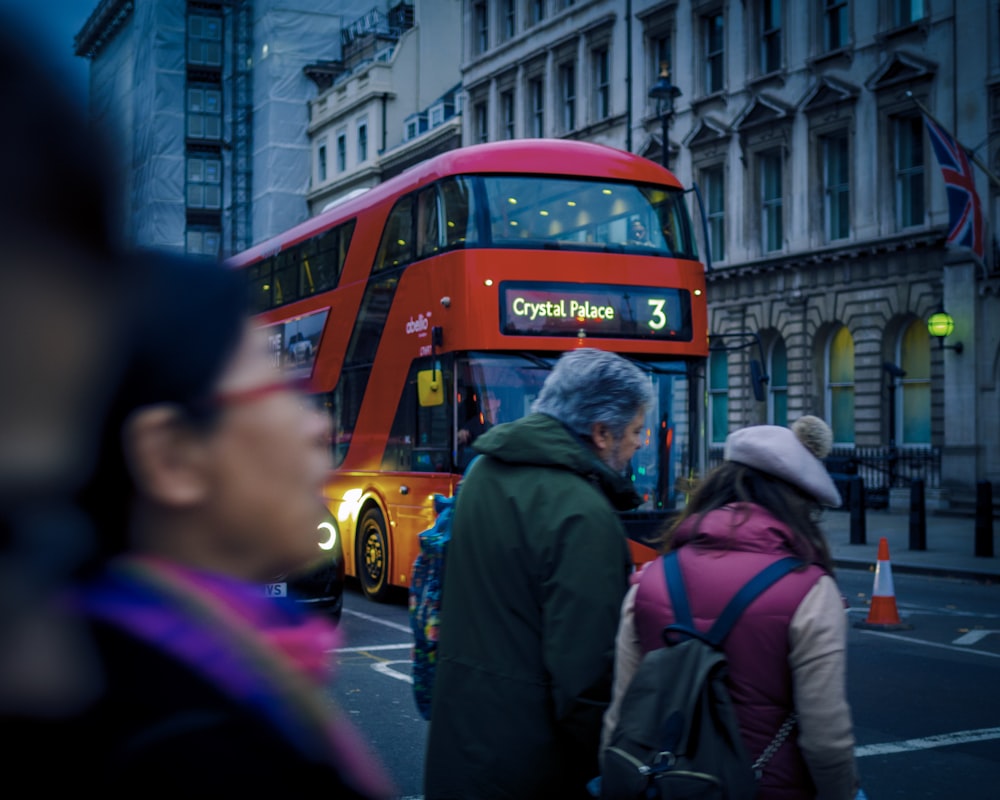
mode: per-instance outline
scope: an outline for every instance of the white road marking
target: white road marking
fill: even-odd
[[[380,624],[408,634],[412,634],[412,630],[410,626],[388,621],[372,615],[357,611],[344,608],[342,613]]]
[[[859,758],[916,751],[973,742],[990,740],[1000,738],[1000,727],[962,731],[938,735],[917,739],[910,739],[902,741],[860,746],[855,749],[855,756]]]
[[[411,663],[408,659],[407,661],[397,661],[377,662],[372,665],[374,670],[384,675],[413,684],[412,676],[409,672],[403,673],[392,668],[392,665],[399,664],[405,664],[408,671]]]
[[[357,646],[340,648],[330,651],[339,653],[379,651],[386,650],[399,650],[404,649],[408,650],[412,648],[412,643],[403,643],[399,644],[392,644],[365,646]]]
[[[1000,633],[1000,631],[994,630],[983,630],[973,630],[968,632],[954,640],[952,644],[959,645],[970,645],[975,644],[990,634]]]
[[[945,649],[965,653],[981,655],[996,658],[1000,658],[1000,653],[995,653],[963,647],[926,641],[920,639],[908,637],[881,631],[866,629],[857,629],[861,634],[873,635],[898,640],[912,644]]]

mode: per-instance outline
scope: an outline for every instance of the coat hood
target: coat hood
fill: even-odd
[[[513,422],[499,424],[477,438],[472,448],[478,452],[511,464],[524,464],[562,468],[579,474],[599,487],[618,511],[635,509],[642,502],[629,478],[615,472],[599,459],[585,443],[558,420],[545,414],[532,414]]]

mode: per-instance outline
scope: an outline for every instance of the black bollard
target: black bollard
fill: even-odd
[[[979,481],[977,487],[975,521],[975,535],[974,556],[993,557],[994,553],[993,544],[993,511],[992,484],[988,481]]]
[[[926,514],[924,484],[923,479],[914,479],[911,483],[909,529],[909,549],[922,551],[926,550]]]
[[[850,524],[850,543],[865,545],[866,541],[865,494],[863,479],[859,476],[852,476],[849,480],[850,487],[849,492]]]

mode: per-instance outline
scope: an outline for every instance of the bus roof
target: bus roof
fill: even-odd
[[[404,194],[413,189],[451,175],[472,174],[532,174],[617,180],[683,187],[674,175],[662,166],[641,156],[601,144],[561,139],[518,139],[467,146],[451,150],[414,165],[400,174],[355,197],[347,198],[317,215],[231,258],[229,262],[235,266],[242,266],[274,254],[352,216],[386,198]]]

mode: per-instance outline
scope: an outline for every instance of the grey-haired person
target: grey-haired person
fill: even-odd
[[[796,717],[788,737],[766,764],[759,785],[759,800],[850,800],[858,789],[851,713],[846,696],[846,621],[841,594],[834,579],[830,552],[815,517],[822,506],[840,507],[841,497],[821,460],[830,450],[833,436],[827,423],[812,415],[799,418],[790,428],[770,425],[751,426],[730,433],[724,446],[724,463],[708,474],[665,537],[664,552],[676,549],[694,620],[700,629],[707,630],[740,587],[767,565],[791,554],[806,564],[775,583],[748,606],[723,644],[730,668],[728,680],[744,743],[751,760],[759,757],[793,713]],[[618,719],[621,700],[644,653],[663,646],[661,629],[675,621],[660,557],[637,572],[624,602],[616,646],[614,694],[605,721],[602,741],[605,746]]]
[[[546,379],[528,417],[491,427],[473,445],[480,455],[468,473],[456,507],[444,586],[438,662],[425,771],[426,798],[514,798],[587,797],[586,782],[596,774],[601,719],[610,699],[614,637],[632,563],[617,511],[636,507],[640,502],[623,470],[641,445],[645,413],[652,401],[651,382],[636,366],[614,354],[586,347],[564,353]]]

